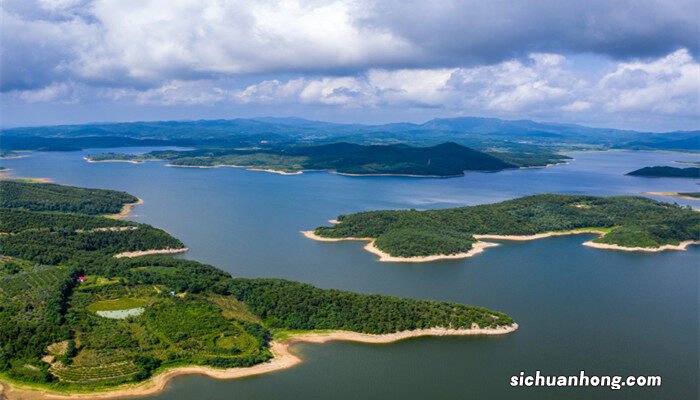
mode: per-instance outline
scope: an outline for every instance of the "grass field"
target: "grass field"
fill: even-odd
[[[107,311],[124,310],[147,306],[145,305],[149,304],[147,299],[139,298],[119,298],[121,299],[99,301],[91,304],[86,307],[87,310],[92,312],[103,311]]]

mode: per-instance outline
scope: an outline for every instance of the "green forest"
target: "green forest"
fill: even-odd
[[[466,171],[495,171],[512,168],[538,166],[562,162],[570,157],[542,151],[530,152],[486,153],[454,143],[449,142],[429,147],[416,147],[405,145],[363,145],[348,143],[336,143],[314,146],[285,147],[274,149],[201,149],[186,151],[156,151],[140,155],[107,153],[88,156],[91,161],[103,161],[116,160],[127,161],[168,160],[172,166],[212,166],[225,165],[277,170],[287,172],[296,172],[306,170],[328,170],[340,173],[365,175],[374,174],[398,174],[428,176],[461,176]]]
[[[700,214],[687,207],[657,201],[643,197],[622,196],[618,197],[603,197],[557,194],[544,194],[524,197],[499,203],[446,209],[421,211],[413,210],[373,211],[338,216],[340,223],[331,227],[318,227],[314,234],[329,238],[374,238],[376,247],[393,256],[406,257],[451,254],[468,251],[476,241],[472,235],[531,235],[541,233],[596,227],[609,228],[610,232],[594,241],[628,247],[658,247],[668,244],[677,244],[682,241],[700,239]]]
[[[0,208],[10,208],[37,211],[54,211],[79,213],[92,215],[101,214],[115,214],[120,212],[124,204],[137,202],[138,198],[124,192],[109,190],[80,188],[47,183],[36,184],[10,180],[1,180],[0,185]]]
[[[110,219],[96,215],[108,211],[104,203],[117,210],[134,197],[110,191],[98,191],[62,186],[33,183],[5,186],[0,213],[0,379],[71,393],[99,390],[121,384],[140,381],[169,368],[185,365],[201,365],[222,368],[251,366],[271,359],[269,344],[275,333],[282,336],[289,330],[341,329],[369,333],[387,333],[410,329],[440,326],[457,328],[492,327],[513,324],[512,318],[501,313],[467,305],[320,289],[309,285],[285,280],[233,278],[227,273],[212,266],[168,256],[149,256],[130,258],[114,258],[117,253],[134,250],[182,247],[182,243],[165,232],[149,225]],[[53,195],[50,202],[42,203],[37,196],[46,190]]]

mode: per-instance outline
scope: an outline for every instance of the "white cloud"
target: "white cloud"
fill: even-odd
[[[579,112],[588,110],[592,107],[592,103],[591,103],[587,101],[574,101],[573,103],[567,104],[561,107],[562,111],[575,112]]]
[[[438,107],[456,112],[511,117],[555,116],[563,112],[571,118],[579,116],[584,119],[593,112],[618,118],[625,115],[650,118],[673,115],[696,117],[700,104],[700,64],[692,58],[686,50],[680,50],[655,60],[614,63],[608,72],[595,79],[585,79],[565,56],[554,54],[533,54],[524,60],[510,60],[493,65],[470,68],[396,70],[372,69],[361,75],[349,77],[298,78],[287,81],[267,80],[238,91],[232,98],[236,101],[248,103],[312,103],[350,107]]]
[[[403,69],[399,70],[370,70],[367,74],[367,81],[370,86],[375,88],[384,103],[408,103],[437,106],[448,103],[453,94],[448,86],[449,81],[452,75],[457,69]]]
[[[319,1],[307,4],[291,0],[279,2],[252,2],[243,1],[215,2],[159,0],[99,0],[93,4],[93,14],[100,22],[102,29],[99,44],[72,62],[71,66],[78,75],[90,79],[120,73],[127,81],[150,82],[166,79],[197,79],[225,74],[258,73],[281,70],[298,71],[364,66],[368,59],[378,63],[400,61],[415,53],[410,44],[382,29],[361,29],[353,23],[356,12],[351,3],[336,1]]]
[[[77,7],[85,4],[88,2],[85,0],[39,0],[38,2],[41,8],[51,11],[62,11]]]
[[[667,56],[650,62],[640,62],[620,63],[615,70],[603,77],[595,89],[605,95],[601,102],[608,112],[646,112],[668,114],[680,113],[697,115],[700,108],[700,64],[691,57],[687,50],[679,50]]]
[[[71,103],[79,101],[73,92],[74,86],[73,84],[65,83],[60,83],[42,87],[44,88],[23,91],[17,94],[20,100],[29,103],[44,103],[48,102]]]
[[[545,0],[527,4],[517,0],[505,0],[494,5],[474,0],[439,2],[344,0],[229,0],[4,0],[0,5],[2,24],[0,82],[4,102],[30,103],[103,102],[174,105],[300,105],[359,109],[363,108],[440,109],[450,113],[605,122],[611,118],[666,121],[682,118],[697,126],[700,85],[696,16],[690,11],[695,1],[660,2],[655,0],[600,0],[564,5],[559,0]],[[596,58],[596,66],[577,64],[581,57]]]
[[[464,102],[465,106],[481,108],[496,111],[513,112],[536,109],[545,105],[549,106],[567,101],[571,92],[583,83],[572,73],[564,68],[565,57],[555,54],[530,54],[527,61],[513,60],[494,65],[474,68],[463,68],[456,71],[452,78],[451,83],[455,90],[459,90],[465,93]]]

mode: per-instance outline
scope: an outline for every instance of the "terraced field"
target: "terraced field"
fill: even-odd
[[[67,270],[55,267],[45,267],[37,266],[32,269],[8,276],[0,278],[0,301],[8,301],[21,299],[39,303],[45,302],[50,294],[51,290],[70,276]]]
[[[73,383],[86,383],[103,382],[126,381],[131,380],[134,375],[139,371],[139,367],[132,361],[123,361],[97,366],[66,366],[68,367],[59,366],[51,368],[51,372],[62,381]]]

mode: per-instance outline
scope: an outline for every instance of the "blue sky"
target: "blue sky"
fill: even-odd
[[[699,1],[693,0],[659,1],[642,0],[628,1],[501,0],[487,1],[371,1],[359,0],[261,1],[141,0],[5,0],[0,3],[2,20],[0,85],[2,126],[36,125],[104,121],[292,116],[333,121],[371,123],[401,121],[420,122],[431,118],[469,115],[572,123],[654,131],[700,129]]]

